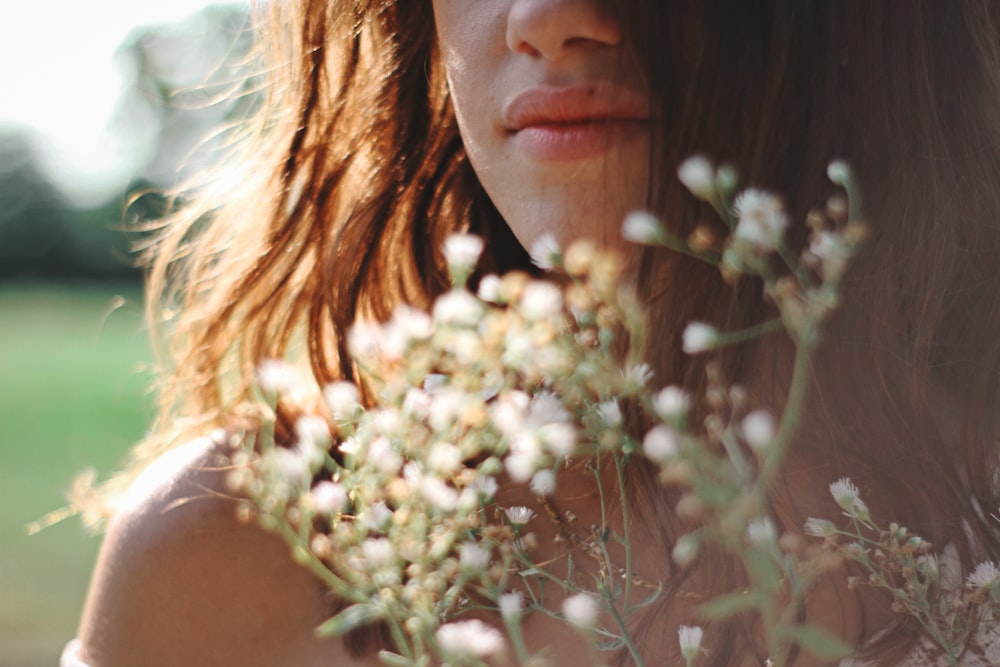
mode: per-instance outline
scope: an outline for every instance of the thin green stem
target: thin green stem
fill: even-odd
[[[625,553],[625,577],[623,603],[623,608],[628,608],[630,599],[632,579],[632,548],[630,526],[630,515],[628,498],[625,490],[624,463],[620,454],[616,452],[614,458],[622,511],[623,531],[623,538]]]
[[[758,488],[766,493],[778,472],[803,415],[808,385],[810,355],[811,349],[800,342],[796,347],[792,378],[787,399],[778,429],[764,460],[757,480]]]
[[[645,663],[628,630],[625,620],[619,612],[612,599],[610,589],[605,592],[605,599],[610,612],[614,619],[621,633],[620,637],[625,643],[634,660],[637,667],[645,667]]]

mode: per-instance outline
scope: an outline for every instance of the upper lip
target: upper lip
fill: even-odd
[[[646,96],[626,88],[596,84],[587,84],[564,87],[537,87],[519,93],[505,107],[503,113],[503,124],[508,131],[515,132],[531,126],[554,124],[566,124],[593,121],[645,121],[649,119],[649,104]]]

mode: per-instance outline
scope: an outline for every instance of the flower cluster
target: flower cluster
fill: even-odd
[[[875,522],[856,485],[847,477],[830,484],[830,493],[849,522],[849,528],[842,529],[830,520],[809,518],[804,528],[805,534],[823,539],[823,550],[859,567],[863,575],[850,577],[851,586],[868,586],[885,591],[892,600],[892,610],[919,623],[925,637],[941,650],[948,663],[957,667],[971,642],[983,642],[982,635],[991,633],[986,622],[1000,617],[1000,567],[992,561],[984,561],[978,564],[963,582],[959,573],[959,555],[953,546],[946,547],[939,555],[930,543],[893,521],[884,529]]]
[[[861,231],[843,200],[810,217],[811,241],[797,254],[784,241],[789,222],[779,197],[753,188],[737,194],[735,171],[695,157],[681,166],[678,176],[693,194],[714,206],[731,231],[724,247],[714,248],[701,237],[677,239],[650,213],[636,212],[626,218],[622,234],[631,241],[665,246],[714,263],[726,278],[747,274],[759,278],[778,311],[774,320],[745,331],[723,332],[708,323],[692,322],[683,333],[683,351],[692,354],[784,330],[799,350],[787,408],[779,415],[749,404],[744,389],[728,386],[712,364],[704,398],[677,386],[654,387],[651,369],[639,358],[645,314],[623,278],[619,260],[584,241],[563,250],[546,234],[532,248],[532,258],[552,279],[537,279],[522,273],[483,276],[473,290],[468,283],[483,249],[482,240],[466,234],[450,237],[442,250],[454,285],[425,312],[401,304],[386,322],[359,322],[347,340],[361,383],[333,382],[312,402],[304,398],[291,367],[273,359],[261,365],[258,380],[264,407],[259,429],[233,453],[232,489],[250,500],[259,521],[288,540],[295,558],[312,570],[347,606],[321,629],[340,634],[366,623],[383,622],[392,634],[397,652],[382,655],[391,664],[422,665],[435,658],[454,665],[477,664],[510,651],[522,663],[530,659],[519,628],[526,613],[537,611],[561,618],[603,646],[626,648],[637,665],[644,662],[630,635],[626,617],[656,597],[633,601],[628,505],[620,470],[632,456],[643,456],[659,467],[661,481],[680,490],[677,514],[700,527],[676,540],[671,558],[684,567],[711,542],[744,561],[755,595],[736,594],[706,603],[701,612],[708,619],[755,611],[760,614],[772,656],[784,655],[792,642],[825,658],[843,654],[843,647],[819,632],[781,614],[808,590],[808,577],[767,511],[769,490],[801,413],[805,366]],[[555,575],[533,558],[535,509],[497,503],[501,483],[523,484],[542,500],[553,493],[570,461],[611,460],[619,474],[617,502],[626,532],[618,536],[608,524],[596,527],[600,538],[583,546],[604,560],[590,590]],[[701,627],[681,626],[677,640],[688,666],[703,652]],[[561,610],[548,609],[530,582],[535,578],[563,587]],[[298,414],[290,441],[274,443],[277,414]],[[499,611],[496,626],[463,616],[466,610],[486,604]],[[610,540],[624,545],[625,562],[613,563],[603,545]],[[650,428],[636,435],[624,415],[637,413]],[[690,419],[697,401],[704,401],[703,424]],[[855,489],[846,511],[862,508]],[[833,171],[840,184],[850,184],[847,172]]]

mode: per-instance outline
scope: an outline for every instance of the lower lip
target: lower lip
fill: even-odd
[[[647,134],[648,130],[648,122],[639,120],[601,120],[575,123],[560,123],[532,125],[513,132],[514,141],[532,159],[543,162],[562,162],[588,159],[605,155],[613,148]]]

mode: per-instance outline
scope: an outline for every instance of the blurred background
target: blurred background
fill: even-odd
[[[56,666],[63,643],[73,637],[99,541],[72,518],[28,537],[26,525],[65,505],[65,493],[76,473],[93,466],[103,478],[121,464],[129,445],[141,438],[150,417],[148,347],[141,323],[141,274],[129,249],[139,238],[135,223],[155,217],[164,208],[164,191],[218,162],[224,136],[216,131],[248,115],[256,103],[247,58],[251,40],[247,2],[211,4],[209,0],[55,0],[44,3],[8,3],[0,19],[0,667]]]

